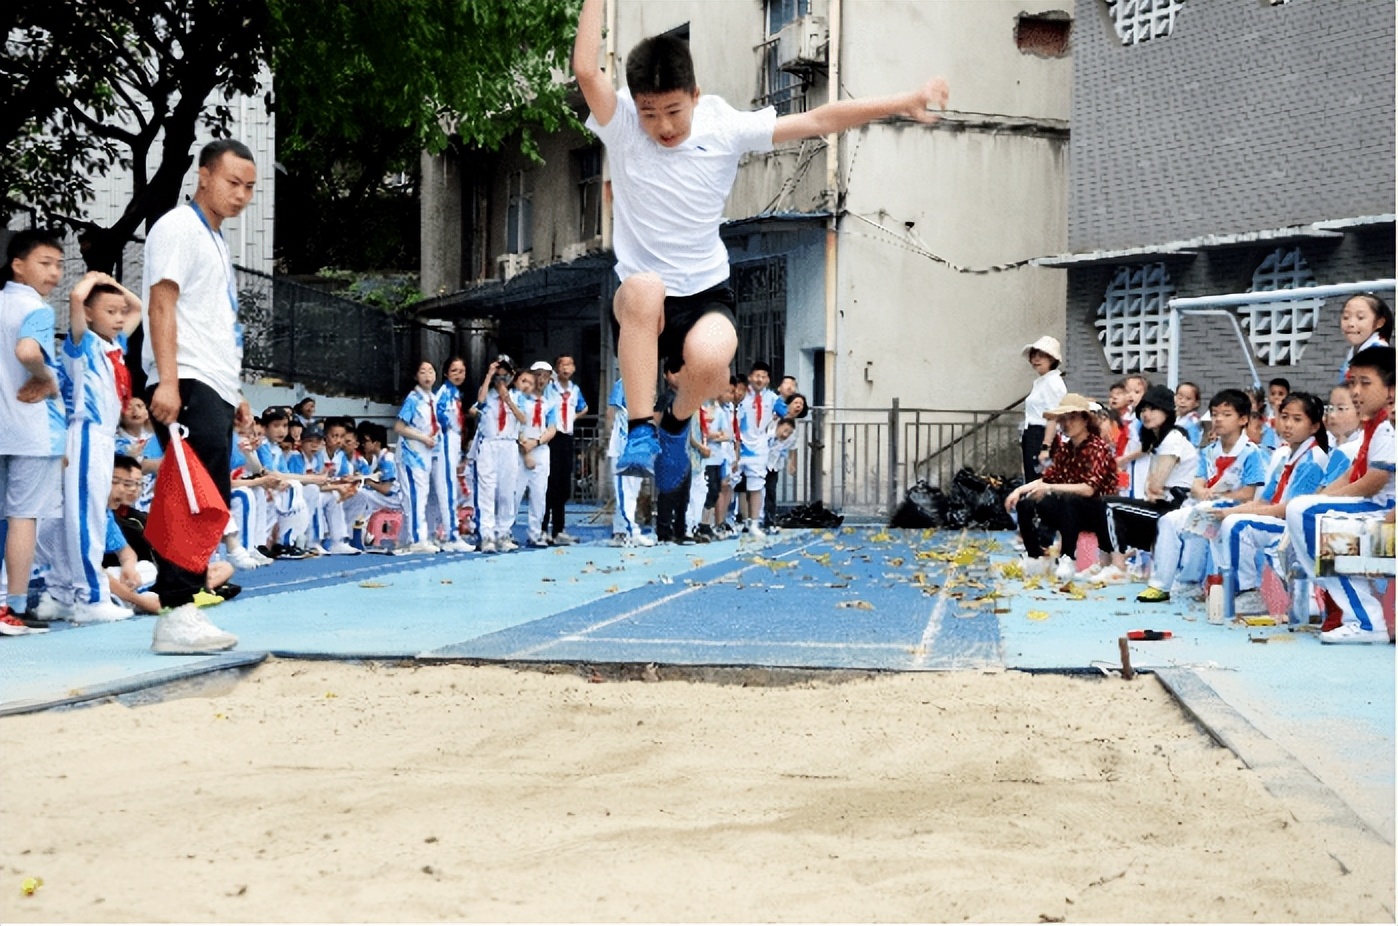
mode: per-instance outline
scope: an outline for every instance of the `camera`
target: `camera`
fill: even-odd
[[[507,354],[500,354],[496,359],[496,372],[492,378],[492,385],[508,384],[513,379],[515,372],[512,360]]]

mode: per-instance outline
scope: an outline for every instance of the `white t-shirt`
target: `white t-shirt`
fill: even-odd
[[[1045,412],[1056,407],[1067,393],[1067,388],[1059,369],[1054,369],[1037,377],[1025,402],[1025,427],[1046,425]]]
[[[728,280],[728,254],[719,234],[724,204],[733,186],[740,157],[749,151],[770,152],[777,117],[773,107],[751,112],[737,111],[719,97],[702,94],[694,110],[690,136],[676,148],[664,148],[643,132],[632,96],[625,90],[618,93],[616,113],[604,127],[591,114],[585,125],[604,142],[609,156],[614,202],[614,243],[618,277],[623,280],[640,272],[655,272],[663,279],[668,296],[694,295]]]
[[[32,287],[9,280],[0,292],[0,362],[0,456],[60,456],[64,453],[66,436],[65,408],[61,396],[54,395],[41,402],[25,403],[18,400],[17,393],[31,376],[15,355],[15,349],[20,339],[31,338],[38,342],[44,354],[44,360],[55,383],[59,378],[57,361],[54,355],[54,312]]]
[[[1393,507],[1395,503],[1395,429],[1385,418],[1380,424],[1374,433],[1368,448],[1368,469],[1385,471],[1387,475],[1386,484],[1369,500],[1384,507]]]
[[[1165,480],[1164,487],[1168,489],[1175,488],[1190,489],[1197,472],[1198,464],[1198,450],[1180,430],[1172,427],[1161,443],[1154,451],[1154,456],[1176,456],[1176,463]]]
[[[145,245],[142,318],[146,334],[142,349],[142,363],[150,386],[158,383],[149,318],[151,286],[167,279],[180,287],[176,307],[178,376],[204,382],[232,406],[241,402],[240,379],[243,349],[242,328],[237,319],[236,282],[228,248],[221,235],[207,226],[191,204],[171,209],[152,226]]]

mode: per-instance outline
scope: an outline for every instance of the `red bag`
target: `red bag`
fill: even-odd
[[[198,457],[186,449],[184,439],[188,433],[187,428],[177,423],[170,426],[170,440],[157,474],[156,487],[147,522],[146,538],[161,557],[188,572],[204,574],[211,556],[229,525],[230,513],[216,486]]]

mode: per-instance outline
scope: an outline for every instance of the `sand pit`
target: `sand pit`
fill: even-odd
[[[1188,720],[1158,682],[941,672],[759,688],[672,681],[591,683],[577,675],[463,666],[401,667],[272,661],[224,689],[135,708],[114,705],[1,719],[0,921],[1060,921],[1390,921],[1394,918],[1394,849],[1366,834],[1300,818]],[[45,882],[32,897],[20,895],[27,876]]]

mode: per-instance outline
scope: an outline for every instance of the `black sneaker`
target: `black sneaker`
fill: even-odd
[[[40,618],[32,612],[27,612],[22,614],[16,615],[21,622],[27,627],[35,629],[49,629],[51,621]]]
[[[235,597],[241,592],[242,588],[239,584],[228,582],[212,590],[212,593],[223,598],[225,602]]]
[[[298,546],[292,545],[288,546],[280,545],[273,546],[274,558],[292,560],[299,560],[307,558],[311,555],[310,552]]]

